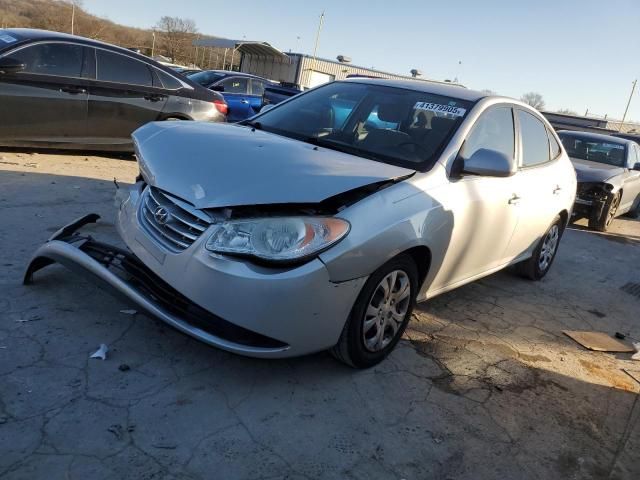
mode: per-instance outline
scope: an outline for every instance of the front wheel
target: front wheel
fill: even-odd
[[[607,201],[599,218],[589,218],[589,227],[598,231],[604,232],[607,231],[613,220],[616,216],[620,200],[620,193],[617,193]]]
[[[418,286],[418,274],[416,265],[411,257],[403,254],[389,261],[370,276],[357,299],[337,344],[331,349],[331,353],[339,360],[355,368],[368,368],[382,361],[393,349],[400,339],[410,319],[413,309]]]
[[[560,216],[556,216],[552,224],[538,243],[532,255],[529,259],[519,263],[516,266],[518,273],[524,277],[533,280],[540,280],[547,274],[555,258],[563,230],[563,224]]]

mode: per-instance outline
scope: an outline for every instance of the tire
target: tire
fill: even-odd
[[[418,271],[414,261],[409,255],[402,254],[389,261],[374,272],[366,282],[355,303],[338,342],[330,351],[337,359],[355,368],[369,368],[381,362],[394,348],[400,339],[411,317],[418,291]],[[391,294],[385,294],[384,284],[387,288]]]
[[[561,217],[558,215],[538,243],[531,257],[524,261],[517,264],[516,269],[520,275],[531,280],[537,281],[542,279],[548,272],[556,256],[564,226]]]
[[[621,196],[619,192],[608,199],[599,218],[589,218],[589,228],[603,232],[607,231],[612,222],[615,217],[620,201]]]

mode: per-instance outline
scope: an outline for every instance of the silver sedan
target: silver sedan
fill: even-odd
[[[415,304],[509,266],[531,279],[540,279],[549,271],[574,202],[577,181],[572,165],[552,128],[538,112],[516,100],[431,82],[355,79],[324,85],[282,103],[238,126],[200,123],[151,123],[133,133],[141,175],[120,207],[117,227],[128,249],[116,248],[75,232],[98,217],[91,214],[63,228],[38,250],[24,277],[27,284],[38,269],[56,261],[101,280],[142,309],[206,343],[240,354],[262,357],[286,357],[330,349],[337,358],[357,368],[377,364],[395,347],[408,323]]]

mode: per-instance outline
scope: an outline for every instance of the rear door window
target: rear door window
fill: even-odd
[[[233,77],[233,78],[226,79],[220,82],[220,85],[224,86],[224,89],[223,93],[240,94],[247,94],[248,90],[248,78]]]
[[[82,76],[83,65],[86,48],[80,45],[65,43],[43,43],[24,48],[8,55],[8,57],[16,59],[25,64],[25,68],[21,73],[26,73],[67,77],[74,77],[78,78]]]
[[[548,162],[550,158],[549,138],[546,131],[546,128],[542,121],[531,114],[522,110],[517,110],[521,136],[523,157],[522,162],[522,167],[529,167],[539,165]]]
[[[101,49],[97,49],[97,79],[101,81],[132,85],[147,86],[152,86],[153,84],[151,72],[148,66],[142,62],[122,54],[107,51]]]

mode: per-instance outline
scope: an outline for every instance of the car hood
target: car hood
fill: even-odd
[[[572,163],[576,171],[578,182],[603,182],[624,172],[624,168],[600,163],[581,159],[571,158]]]
[[[362,158],[246,127],[202,122],[152,122],[132,133],[141,172],[147,182],[192,204],[197,208],[215,208],[248,205],[301,203],[318,203],[335,195],[368,185],[411,175],[415,171]]]

